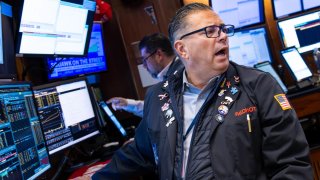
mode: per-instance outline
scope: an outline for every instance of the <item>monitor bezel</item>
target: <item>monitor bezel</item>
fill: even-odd
[[[19,13],[17,20],[17,26],[15,34],[15,56],[18,57],[27,57],[25,58],[32,57],[36,58],[51,57],[82,57],[87,55],[89,46],[89,40],[90,42],[92,28],[95,11],[93,12],[92,17],[88,15],[87,16],[88,25],[88,29],[86,37],[86,40],[83,52],[82,54],[54,54],[26,53],[20,53],[19,50],[20,52],[21,41],[23,33],[19,32],[20,25],[22,16],[23,8],[25,0],[20,0],[22,1],[17,4],[19,4],[17,8],[18,8],[18,15]],[[94,2],[96,2],[96,0],[91,0]]]
[[[304,5],[303,0],[301,0],[302,2],[303,9],[304,11],[315,10],[319,8],[320,8],[320,4],[317,6],[305,9]]]
[[[35,178],[39,177],[49,170],[49,169],[53,167],[53,163],[52,165],[51,160],[48,147],[47,147],[45,139],[43,132],[43,128],[41,123],[40,121],[40,117],[38,111],[38,109],[36,107],[36,102],[34,96],[33,86],[32,82],[28,81],[0,81],[0,85],[17,85],[17,86],[21,85],[25,85],[29,86],[29,90],[27,91],[30,91],[32,96],[33,105],[35,106],[36,112],[35,110],[37,117],[38,115],[38,120],[40,125],[42,137],[43,137],[46,150],[48,157],[48,161],[49,167],[39,172],[41,172],[41,173],[34,177],[35,174],[29,178],[35,179]]]
[[[273,15],[275,20],[286,18],[290,17],[291,16],[296,15],[304,11],[303,6],[303,4],[301,0],[298,1],[300,1],[301,9],[301,10],[294,12],[284,15],[278,17],[276,16],[275,5],[274,1],[276,0],[271,0],[272,6]]]
[[[301,55],[301,52],[300,54],[298,50],[295,46],[291,46],[291,47],[286,48],[279,51],[282,61],[284,61],[284,64],[286,64],[287,70],[288,68],[291,76],[294,80],[294,82],[297,82],[295,83],[303,81],[307,79],[310,79],[312,76],[312,70],[311,70],[306,62]],[[298,80],[295,74],[289,65],[287,61],[284,57],[282,52],[289,50],[290,49],[292,49],[298,52],[301,57],[303,61],[303,62],[311,73],[311,76],[302,78],[303,79]]]
[[[254,69],[255,68],[264,72],[267,72],[260,69],[258,68],[266,66],[271,66],[271,67],[274,71],[278,77],[285,88],[284,90],[279,82],[278,83],[282,90],[286,93],[288,92],[288,88],[281,78],[280,76],[273,66],[271,62],[267,61],[263,61],[263,62],[258,63],[254,65]],[[270,74],[273,76],[271,73]],[[275,76],[274,78],[276,79]]]
[[[286,48],[291,48],[290,47],[286,47],[285,44],[284,39],[283,41],[284,37],[282,34],[283,34],[280,27],[279,23],[290,20],[301,17],[311,14],[318,12],[320,15],[320,9],[316,9],[315,11],[310,11],[306,13],[301,14],[301,13],[297,15],[280,19],[276,21],[278,32],[280,39],[282,47],[283,48],[288,49]],[[307,51],[303,52],[299,52],[299,48],[297,48],[299,53],[301,54],[305,54],[310,52],[314,49]]]
[[[247,28],[258,25],[262,25],[265,24],[266,19],[265,16],[264,4],[263,0],[258,0],[259,4],[260,15],[261,21],[259,22],[248,25],[237,27],[235,27],[236,30],[239,29]],[[213,10],[217,13],[213,8],[212,1],[214,0],[209,0],[209,4],[208,2],[209,5],[212,9]],[[228,24],[228,22],[223,22],[226,24]]]
[[[67,146],[60,149],[56,150],[55,149],[50,151],[48,150],[49,155],[52,155],[65,150],[73,147],[83,142],[96,136],[100,134],[101,132],[102,126],[101,128],[100,121],[101,121],[100,116],[99,116],[96,102],[94,100],[93,92],[92,92],[90,84],[88,82],[87,78],[84,76],[80,77],[78,77],[76,78],[58,81],[40,85],[36,86],[33,87],[33,91],[36,91],[41,89],[55,87],[61,85],[70,83],[74,82],[85,81],[89,95],[93,110],[95,116],[95,120],[96,130],[90,133],[90,134],[94,134],[89,137],[73,144],[71,144]]]
[[[236,29],[235,32],[236,33],[240,32],[253,30],[260,29],[264,29],[266,34],[265,35],[266,43],[268,47],[268,51],[270,59],[270,63],[273,63],[274,59],[273,54],[271,51],[272,47],[271,48],[271,43],[269,42],[270,36],[268,29],[266,26],[267,25],[258,25],[250,27]],[[230,55],[230,51],[229,49],[229,53]],[[229,46],[230,48],[230,43]],[[237,61],[232,61],[235,62]],[[248,67],[250,67],[249,65]]]
[[[14,29],[14,2],[6,0],[1,0],[1,2],[6,4],[10,6],[12,11],[12,16],[7,16],[3,14],[2,13],[2,6],[0,15],[1,19],[1,25],[2,29],[0,31],[3,33],[1,34],[2,38],[3,58],[3,64],[0,64],[0,76],[16,77],[17,75],[17,70],[15,58],[15,50]]]
[[[52,71],[50,67],[49,69],[49,59],[52,58],[56,58],[54,57],[50,57],[44,58],[46,71],[47,73],[47,79],[49,82],[53,82],[58,80],[62,80],[79,77],[82,76],[91,75],[101,73],[108,71],[108,59],[106,51],[105,37],[104,32],[103,22],[101,21],[94,21],[92,26],[93,28],[94,24],[98,24],[99,25],[101,29],[101,33],[103,44],[104,55],[105,59],[104,58],[105,64],[105,70],[97,71],[94,72],[74,74],[69,76],[65,76],[61,77],[61,76],[53,78],[51,77],[50,76],[51,71]],[[86,58],[88,54],[86,55],[81,57],[77,56],[73,56],[65,57],[66,58]],[[57,62],[57,66],[60,63],[64,61],[64,60]],[[88,47],[89,49],[90,41],[90,40],[89,39]],[[91,37],[90,38],[91,40]]]

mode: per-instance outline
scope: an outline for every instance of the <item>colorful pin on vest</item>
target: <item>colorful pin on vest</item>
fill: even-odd
[[[226,115],[227,114],[229,110],[227,106],[223,105],[220,105],[218,108],[218,110],[219,114],[224,115]]]

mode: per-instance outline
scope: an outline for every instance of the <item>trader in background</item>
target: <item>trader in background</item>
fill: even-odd
[[[234,63],[229,60],[229,51],[228,36],[234,35],[234,26],[226,24],[220,18],[209,6],[198,3],[194,3],[185,6],[178,10],[169,25],[169,31],[170,39],[185,68],[163,82],[149,88],[145,97],[144,114],[139,126],[136,130],[135,141],[123,147],[114,154],[110,163],[105,167],[94,174],[93,179],[129,179],[132,175],[157,172],[160,180],[184,179],[188,180],[203,179],[234,180],[255,179],[259,180],[274,179],[295,179],[312,180],[312,170],[309,160],[309,149],[304,133],[296,114],[280,86],[270,74]]]
[[[143,65],[151,75],[152,77],[161,81],[165,80],[169,76],[175,72],[176,70],[181,69],[183,65],[180,60],[176,56],[169,40],[166,36],[160,33],[156,33],[151,35],[146,36],[140,41],[139,46],[140,53],[141,53]],[[111,103],[114,110],[124,110],[134,114],[140,117],[144,116],[143,115],[143,111],[144,101],[138,100],[128,99],[121,97],[113,97],[106,102]]]

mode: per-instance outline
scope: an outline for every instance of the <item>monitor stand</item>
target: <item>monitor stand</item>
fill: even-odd
[[[320,48],[315,48],[313,52],[314,59],[317,69],[317,73],[320,74]]]
[[[312,86],[313,84],[308,78],[307,80],[303,80],[299,82],[297,82],[297,85],[299,89],[301,89],[305,88],[309,86]]]

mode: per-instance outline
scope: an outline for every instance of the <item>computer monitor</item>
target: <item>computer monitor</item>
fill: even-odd
[[[217,12],[224,22],[226,24],[231,24],[235,26],[235,28],[239,28],[252,25],[260,24],[264,22],[264,10],[263,1],[261,0],[238,0],[230,1],[226,2],[225,0],[210,0],[209,3],[215,12]]]
[[[280,18],[285,17],[291,15],[295,13],[301,12],[303,9],[301,0],[272,0],[274,16],[276,18]]]
[[[295,46],[301,54],[302,53],[307,52],[320,47],[320,34],[319,36],[320,28],[320,11],[310,13],[301,15],[289,19],[283,20],[277,22],[282,42],[285,48],[293,46]]]
[[[104,51],[104,47],[103,30],[101,22],[95,21],[92,28],[90,43],[89,46],[88,55],[84,57],[79,57],[57,58],[47,58],[46,61],[48,72],[48,80],[58,79],[77,76],[87,74],[102,72],[107,70],[106,56]]]
[[[320,7],[320,1],[316,0],[302,0],[303,4],[304,10],[312,9],[313,8]]]
[[[254,67],[265,72],[267,72],[271,74],[276,80],[284,92],[287,93],[288,90],[287,87],[286,87],[281,79],[274,69],[269,61],[264,61],[266,62],[262,62],[254,65]]]
[[[16,75],[15,50],[14,52],[14,32],[12,12],[12,5],[0,1],[1,16],[0,17],[0,77],[2,76],[15,77]]]
[[[265,27],[258,27],[256,28],[252,28],[235,32],[234,36],[229,37],[229,59],[239,64],[252,67],[256,64],[260,62],[267,61],[272,61],[271,56],[269,51],[269,47],[267,33]]]
[[[93,102],[92,95],[91,93],[85,77],[80,77],[82,78],[72,79],[46,84],[34,87],[34,95],[37,103],[37,107],[40,117],[40,121],[42,125],[46,143],[50,155],[99,134],[98,125],[98,117],[95,102]]]
[[[17,56],[55,56],[62,55],[64,56],[69,55],[82,55],[87,54],[90,35],[91,30],[96,7],[96,0],[29,0],[24,0],[23,3],[19,26],[17,49]]]
[[[298,48],[293,47],[289,47],[291,48],[284,49],[280,51],[282,57],[288,67],[296,82],[298,82],[308,78],[312,77],[312,73],[305,62],[300,54],[297,49]]]
[[[31,87],[29,83],[18,83],[8,82],[6,83],[0,82],[0,179],[35,179],[51,167],[48,154],[45,143],[34,100]]]

